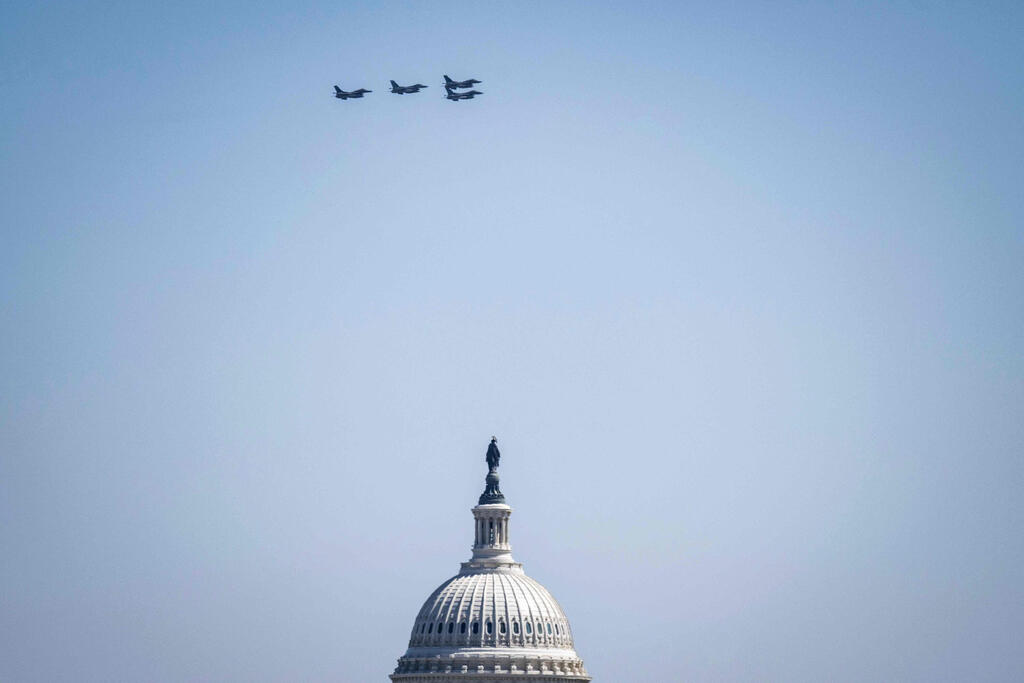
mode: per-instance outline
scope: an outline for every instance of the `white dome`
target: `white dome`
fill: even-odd
[[[495,683],[518,679],[525,673],[534,681],[590,681],[582,661],[575,652],[569,622],[559,604],[542,585],[526,575],[517,563],[496,568],[479,568],[469,561],[459,574],[449,579],[433,592],[422,607],[414,623],[408,648],[391,677],[397,683],[436,683],[461,680],[464,675],[472,675],[475,683]]]
[[[586,682],[591,680],[575,650],[570,625],[561,607],[543,586],[525,574],[520,563],[513,559],[509,542],[509,523],[511,511],[498,487],[497,465],[500,455],[493,439],[488,454],[487,486],[478,506],[473,508],[475,535],[472,559],[462,564],[461,571],[438,587],[421,607],[413,625],[408,648],[391,677],[395,683],[445,683],[465,680],[467,674],[476,683],[496,683],[522,679],[526,673],[530,680],[545,683],[560,681]]]
[[[427,599],[416,618],[410,640],[410,648],[436,648],[468,646],[510,646],[573,649],[573,643],[569,623],[560,606],[545,588],[520,570],[505,571],[481,571],[456,575],[444,583]]]

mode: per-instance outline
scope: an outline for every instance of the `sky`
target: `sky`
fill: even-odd
[[[558,598],[572,624],[578,651],[595,681],[1019,681],[1024,673],[1024,462],[1024,11],[1019,3],[547,3],[135,3],[4,2],[0,15],[0,680],[16,682],[384,682],[402,653],[421,603],[470,556],[473,505],[482,490],[488,439],[498,436],[515,557]],[[473,102],[443,100],[443,75],[483,80]],[[388,80],[428,84],[418,96],[386,93]],[[373,90],[364,100],[334,100],[332,85]]]

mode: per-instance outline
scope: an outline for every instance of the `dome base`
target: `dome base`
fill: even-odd
[[[491,674],[474,672],[467,674],[460,673],[414,674],[405,675],[395,674],[390,675],[390,679],[396,683],[455,683],[470,680],[474,683],[507,683],[511,681],[522,681],[527,672],[521,672],[505,674]],[[588,676],[567,676],[563,674],[539,674],[530,671],[528,680],[543,683],[553,683],[565,681],[575,681],[583,683],[593,680]]]
[[[582,661],[573,650],[560,649],[512,648],[496,650],[492,648],[451,649],[415,648],[398,660],[398,666],[391,676],[392,681],[406,683],[453,681],[463,681],[470,678],[477,683],[530,679],[540,681],[591,681]]]

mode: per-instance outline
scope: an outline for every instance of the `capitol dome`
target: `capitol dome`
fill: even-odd
[[[531,681],[591,681],[576,651],[568,619],[554,597],[539,583],[525,574],[521,565],[512,558],[509,540],[509,519],[512,511],[500,490],[497,469],[500,454],[493,439],[486,455],[489,467],[485,490],[473,512],[475,523],[473,554],[469,561],[462,563],[460,572],[440,585],[423,604],[414,622],[407,651],[399,660],[391,679],[397,683],[436,683],[465,680],[469,676],[475,683],[495,683],[521,679],[527,675]]]

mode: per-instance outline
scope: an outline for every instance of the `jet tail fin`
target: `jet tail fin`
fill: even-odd
[[[395,80],[391,80],[390,83],[393,88],[397,88],[399,87]]]
[[[444,75],[444,77],[446,85],[454,82],[448,75]]]
[[[334,86],[335,93],[341,93],[342,91],[339,86],[335,85]]]

